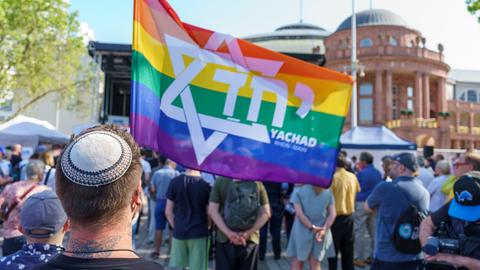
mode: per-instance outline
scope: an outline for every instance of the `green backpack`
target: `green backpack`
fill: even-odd
[[[252,181],[232,181],[228,190],[227,196],[225,201],[223,214],[225,223],[231,230],[238,231],[244,231],[250,229],[255,223],[261,206],[260,203],[260,198],[257,183]]]

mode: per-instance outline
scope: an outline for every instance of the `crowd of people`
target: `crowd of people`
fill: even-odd
[[[320,270],[323,261],[332,270],[340,264],[342,270],[352,270],[356,267],[386,270],[407,270],[444,264],[466,269],[480,269],[480,160],[480,156],[471,151],[448,161],[440,155],[427,159],[408,152],[382,157],[383,173],[374,167],[374,155],[367,152],[350,158],[341,150],[336,159],[336,169],[330,188],[306,185],[260,181],[242,181],[214,175],[183,167],[168,159],[140,149],[127,132],[113,126],[99,126],[87,130],[74,138],[66,147],[42,147],[26,161],[21,159],[21,145],[0,149],[1,218],[3,222],[3,242],[0,269],[165,269],[155,261],[162,255],[169,257],[168,265],[174,269],[206,270],[211,259],[217,270],[258,269],[258,262],[265,259],[270,238],[274,261],[285,255],[292,258],[291,270],[309,269]],[[135,253],[135,238],[143,215],[147,217],[148,239],[154,244],[149,261]],[[457,254],[444,254],[437,231],[450,228],[446,237],[463,241]],[[168,245],[167,254],[160,254],[162,245]],[[143,204],[148,204],[148,213],[143,213]],[[70,232],[64,248],[65,232]],[[286,234],[286,247],[281,241]]]

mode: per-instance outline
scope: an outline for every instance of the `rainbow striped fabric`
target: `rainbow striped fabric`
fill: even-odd
[[[165,0],[135,0],[132,63],[131,131],[140,145],[151,148],[187,167],[238,179],[301,183],[329,186],[335,169],[335,162],[340,136],[350,100],[352,80],[348,76],[265,49],[231,36],[207,30],[183,23]]]

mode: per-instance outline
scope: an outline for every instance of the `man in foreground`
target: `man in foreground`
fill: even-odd
[[[132,219],[136,211],[142,205],[141,196],[141,176],[142,172],[139,149],[130,134],[113,126],[97,126],[86,131],[75,138],[66,147],[60,158],[57,167],[56,186],[58,196],[70,221],[71,232],[67,247],[63,254],[59,255],[41,266],[37,266],[32,269],[76,269],[163,269],[162,265],[140,258],[132,249]]]

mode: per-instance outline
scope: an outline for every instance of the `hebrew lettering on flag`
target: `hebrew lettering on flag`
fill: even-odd
[[[239,179],[300,183],[329,186],[335,167],[335,161],[340,136],[351,95],[351,80],[348,76],[265,49],[228,35],[207,30],[181,22],[166,0],[135,0],[134,33],[132,56],[132,79],[131,130],[139,145],[151,148],[187,167]]]

